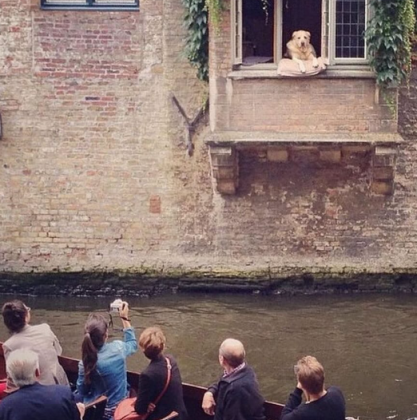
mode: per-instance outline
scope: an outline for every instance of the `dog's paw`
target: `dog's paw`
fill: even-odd
[[[316,68],[320,65],[319,64],[317,59],[314,59],[313,62],[313,64],[312,64],[314,68]]]
[[[306,71],[305,67],[300,67],[301,74],[302,73],[306,73]]]

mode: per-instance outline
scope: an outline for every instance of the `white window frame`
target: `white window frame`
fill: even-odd
[[[329,64],[334,65],[366,65],[368,62],[367,45],[365,40],[365,56],[362,58],[335,58],[336,42],[335,43],[336,30],[336,0],[322,0],[322,33],[321,37],[322,41],[321,49],[323,58],[328,60]],[[242,2],[246,0],[231,0],[231,31],[232,37],[231,41],[232,61],[233,65],[237,66],[241,64],[243,59],[242,50],[242,45],[243,11]],[[274,33],[275,40],[274,45],[274,62],[275,66],[282,57],[282,44],[283,12],[282,14],[284,0],[273,0],[275,13],[274,20],[275,24]],[[366,0],[366,22],[369,22],[370,14],[370,0]],[[259,64],[255,66],[251,66],[251,68],[270,67],[272,64]]]
[[[328,22],[329,28],[329,60],[330,64],[334,65],[341,64],[339,65],[347,64],[345,65],[356,64],[367,64],[369,59],[368,56],[366,40],[365,38],[364,53],[364,57],[352,58],[336,58],[336,0],[323,0],[323,3],[328,1],[329,5],[329,18]],[[365,0],[365,30],[367,26],[367,22],[369,22],[370,13],[369,0]]]

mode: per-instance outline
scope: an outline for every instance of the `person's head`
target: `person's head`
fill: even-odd
[[[243,344],[238,340],[231,338],[227,338],[229,339],[224,340],[219,349],[219,360],[220,364],[224,367],[229,367],[233,369],[237,367],[244,362],[245,358],[245,350]]]
[[[9,355],[6,362],[6,370],[8,375],[16,386],[20,388],[21,387],[34,384],[39,376],[39,361],[37,353],[27,348],[23,348],[12,351]]]
[[[313,395],[317,395],[321,393],[324,389],[324,382],[325,376],[323,367],[314,356],[305,356],[296,363],[295,368],[296,374],[299,382],[302,386],[304,390]]]
[[[17,333],[21,331],[24,327],[30,320],[30,308],[25,305],[22,301],[18,300],[14,300],[4,304],[2,309],[2,313],[5,325],[10,333]]]
[[[108,337],[108,324],[106,320],[102,315],[93,313],[89,315],[85,325],[84,336],[82,344],[82,359],[85,373],[84,382],[88,385],[91,381],[91,375],[96,367],[98,356],[98,352],[105,343]]]
[[[162,331],[159,327],[149,327],[144,330],[141,334],[139,338],[139,345],[142,350],[147,358],[153,360],[157,359],[164,349],[166,344],[166,338]]]

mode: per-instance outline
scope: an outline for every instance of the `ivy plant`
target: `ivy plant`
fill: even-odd
[[[197,75],[200,80],[208,81],[208,13],[206,5],[206,0],[182,0],[185,10],[184,22],[187,30],[187,34],[185,52],[187,58],[193,67],[194,66],[197,70]]]
[[[214,30],[218,29],[221,21],[222,13],[225,7],[225,0],[181,0],[185,9],[184,21],[187,31],[185,51],[186,56],[192,66],[196,67],[197,71],[197,75],[200,80],[208,81],[208,24],[210,19],[211,26]],[[262,8],[265,13],[266,21],[268,18],[268,10],[269,0],[259,0],[262,4]]]
[[[371,0],[370,4],[373,8],[373,15],[370,21],[366,34],[371,67],[375,70],[377,78],[377,83],[382,87],[393,87],[398,86],[404,81],[408,80],[411,70],[412,41],[414,34],[416,21],[414,0]]]

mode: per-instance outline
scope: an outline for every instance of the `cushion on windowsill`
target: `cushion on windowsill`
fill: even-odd
[[[301,72],[298,63],[293,60],[285,58],[280,60],[278,66],[278,75],[285,77],[303,77],[316,75],[326,70],[326,66],[322,57],[318,57],[318,67],[316,68],[313,67],[313,61],[311,60],[307,61],[303,61],[307,72],[303,73]]]

